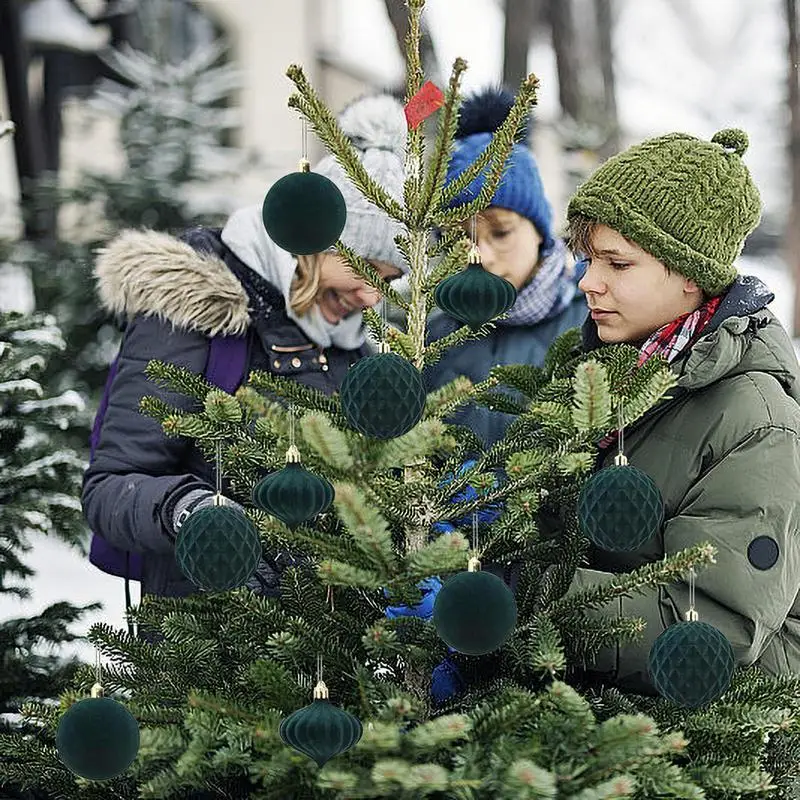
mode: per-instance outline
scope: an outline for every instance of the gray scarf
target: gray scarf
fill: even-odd
[[[315,345],[324,348],[334,346],[347,350],[357,349],[365,342],[363,319],[360,313],[351,315],[334,324],[327,321],[316,304],[305,315],[299,316],[291,309],[290,300],[291,285],[298,265],[294,256],[278,247],[267,235],[263,224],[260,204],[238,210],[230,216],[221,234],[222,241],[243,263],[278,289],[284,298],[287,314]]]

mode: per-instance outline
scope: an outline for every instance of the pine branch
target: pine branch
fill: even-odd
[[[460,101],[460,85],[463,74],[467,67],[465,59],[457,58],[453,65],[443,107],[440,113],[438,130],[433,153],[421,194],[421,201],[416,209],[412,209],[412,224],[428,228],[431,224],[430,215],[431,210],[439,207],[441,193],[444,186],[449,158],[458,123],[458,115],[457,111]]]
[[[370,568],[385,578],[394,572],[395,562],[390,529],[385,519],[378,510],[370,506],[364,493],[350,483],[336,483],[334,502],[338,515],[350,533],[356,545],[367,557],[370,563]]]
[[[407,311],[409,307],[408,303],[378,272],[368,261],[339,240],[336,244],[336,250],[348,264],[353,271],[370,285],[379,291],[381,295],[400,308]]]
[[[333,425],[329,417],[321,413],[311,413],[303,416],[300,425],[304,442],[329,466],[338,472],[343,474],[354,468],[355,462],[346,434],[341,430]]]
[[[445,251],[444,257],[440,261],[431,271],[424,284],[425,291],[431,293],[430,302],[430,309],[435,304],[433,293],[438,284],[447,278],[458,273],[463,270],[468,261],[470,246],[470,242],[459,229],[460,235]]]
[[[328,415],[336,424],[346,427],[347,423],[340,411],[339,402],[319,391],[293,381],[288,381],[280,376],[261,371],[256,371],[250,374],[248,383],[256,390],[265,392],[275,397],[308,410],[321,412]]]
[[[291,64],[286,73],[298,89],[299,94],[293,94],[288,101],[288,106],[299,110],[309,122],[322,142],[335,157],[353,183],[367,199],[394,219],[406,223],[406,215],[402,206],[366,171],[351,141],[341,130],[334,115],[323,102],[308,80],[302,67]]]
[[[469,341],[477,341],[492,333],[495,329],[493,323],[486,323],[476,331],[465,325],[453,332],[427,345],[424,356],[424,366],[430,367],[451,350]]]
[[[574,401],[572,407],[572,422],[576,429],[581,432],[604,431],[609,429],[612,418],[612,401],[609,383],[605,368],[597,362],[590,360],[579,365],[574,378]]]

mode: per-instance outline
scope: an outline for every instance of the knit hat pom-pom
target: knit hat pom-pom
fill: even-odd
[[[740,157],[745,153],[749,145],[749,138],[745,131],[735,128],[719,130],[711,139],[712,142],[719,144],[728,150],[732,150]]]
[[[515,94],[501,87],[488,87],[464,99],[460,106],[456,138],[462,139],[474,134],[483,133],[495,133],[505,120],[513,107],[515,100]],[[524,118],[524,126],[519,132],[518,141],[526,141],[530,134],[530,114]]]
[[[356,148],[362,151],[374,149],[389,151],[401,157],[404,153],[407,135],[407,124],[402,104],[392,96],[384,94],[363,97],[355,101],[343,110],[338,119],[339,125],[343,132],[353,143]]]

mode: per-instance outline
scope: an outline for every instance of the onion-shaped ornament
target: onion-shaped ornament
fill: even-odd
[[[461,272],[444,280],[436,287],[434,295],[436,305],[452,317],[475,330],[511,308],[516,301],[517,292],[514,286],[508,281],[487,271],[480,262],[480,254],[477,246],[473,244],[467,268]]]
[[[263,478],[253,489],[253,502],[256,506],[279,519],[292,529],[325,511],[334,499],[334,488],[326,478],[316,475],[302,467],[299,451],[295,445],[290,445],[286,455],[286,467]]]
[[[282,249],[296,255],[306,255],[323,252],[338,240],[345,226],[347,213],[344,199],[337,185],[326,177],[310,171],[310,165],[307,159],[301,159],[300,170],[285,176],[279,180],[269,189],[263,202],[262,211],[263,224],[270,238]]]
[[[448,579],[436,596],[433,614],[434,626],[441,639],[452,648],[461,653],[475,656],[487,654],[501,647],[514,631],[517,619],[517,606],[513,593],[501,579],[491,573],[480,571],[480,561],[474,557],[469,560],[468,571],[460,573]]]
[[[687,621],[671,625],[654,641],[649,654],[648,668],[655,687],[661,695],[682,707],[695,708],[717,700],[729,687],[735,669],[735,656],[730,642],[716,627],[697,620],[697,613],[692,609],[687,614]]]
[[[327,687],[323,681],[319,681],[314,690],[314,699],[311,704],[292,713],[282,721],[279,730],[280,737],[284,743],[312,759],[321,767],[329,760],[353,747],[361,738],[363,731],[362,723],[353,715],[331,704]]]
[[[257,529],[242,511],[226,504],[223,496],[218,494],[214,498],[215,505],[192,512],[180,529],[176,541],[176,560],[183,574],[202,590],[213,592],[230,590],[243,586],[256,571],[262,555],[261,544]]]
[[[350,425],[363,434],[376,439],[391,439],[407,433],[418,423],[422,416],[427,396],[426,388],[419,370],[407,360],[390,352],[385,344],[381,342],[381,353],[358,360],[348,371],[341,386],[340,397],[343,412]]]
[[[56,733],[55,741],[60,760],[75,774],[91,781],[106,781],[117,777],[126,771],[136,758],[139,749],[140,735],[138,722],[123,704],[111,698],[103,697],[103,687],[97,682],[91,689],[91,697],[77,702],[71,706],[61,718]]]
[[[626,457],[620,453],[615,458],[615,466],[602,469],[593,475],[585,484],[578,499],[578,515],[582,531],[597,547],[614,552],[628,552],[636,550],[658,533],[664,523],[664,502],[659,488],[647,474],[635,467],[628,464]]]

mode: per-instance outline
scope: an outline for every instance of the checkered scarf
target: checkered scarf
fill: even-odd
[[[722,300],[722,296],[717,296],[708,301],[695,311],[684,314],[655,331],[640,348],[637,366],[641,366],[656,353],[662,355],[668,363],[672,363],[696,341],[718,308]],[[619,432],[615,429],[598,443],[601,449],[608,447],[616,441]]]
[[[508,312],[507,317],[496,321],[498,325],[513,326],[532,325],[557,315],[566,308],[575,296],[576,288],[567,257],[567,248],[563,241],[557,239],[555,245],[544,258],[534,278],[520,291],[514,304]]]

